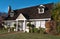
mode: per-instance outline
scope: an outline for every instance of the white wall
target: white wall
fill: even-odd
[[[6,23],[5,28],[6,26],[7,28],[10,23],[10,27],[14,27],[15,22],[13,21],[3,21]]]
[[[14,27],[15,22],[11,22],[11,26],[9,27]]]

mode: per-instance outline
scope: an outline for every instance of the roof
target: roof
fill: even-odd
[[[11,17],[9,16],[5,19],[8,20],[16,20],[16,18],[20,15],[18,14],[22,13],[26,19],[42,19],[47,18],[51,18],[51,11],[53,7],[53,3],[48,3],[50,4],[44,4],[45,8],[44,13],[43,14],[39,14],[38,11],[38,9],[37,9],[40,5],[29,7],[21,9],[13,10],[14,12],[14,17]]]

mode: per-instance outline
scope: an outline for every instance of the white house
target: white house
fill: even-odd
[[[22,31],[22,29],[25,33],[25,31],[29,32],[29,27],[27,25],[29,22],[30,20],[32,25],[33,23],[36,27],[37,28],[42,27],[40,28],[45,28],[45,26],[46,22],[51,20],[51,10],[53,7],[52,8],[53,4],[51,3],[47,4],[46,4],[34,6],[21,9],[14,10],[13,11],[9,5],[8,10],[8,17],[6,17],[5,22],[6,24],[7,22],[7,26],[14,27],[14,24],[16,24],[16,30],[17,32],[19,28],[19,31]]]

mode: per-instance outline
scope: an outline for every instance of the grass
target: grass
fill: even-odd
[[[8,31],[6,30],[0,30],[0,34],[8,33]]]
[[[60,39],[60,36],[56,36],[45,34],[33,33],[18,33],[14,34],[10,34],[2,36],[0,36],[0,39]]]
[[[19,32],[13,33],[8,33],[7,30],[0,30],[0,39],[60,39],[60,36],[56,36],[47,34],[39,33],[23,33]]]

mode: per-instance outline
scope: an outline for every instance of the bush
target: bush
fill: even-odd
[[[34,33],[37,33],[38,28],[34,28]],[[32,32],[33,32],[33,31],[32,30]]]
[[[57,26],[57,32],[60,33],[60,26]]]
[[[32,31],[34,34],[34,29],[35,27],[32,23],[31,28],[32,26]]]
[[[45,32],[45,29],[40,27],[39,28],[38,32],[43,33]]]
[[[32,33],[32,29],[29,29],[29,33]]]
[[[16,24],[14,24],[15,29],[16,28]]]
[[[10,30],[13,31],[14,31],[14,27],[11,27]]]
[[[33,31],[31,28],[29,31],[31,33],[44,33],[45,31],[45,29],[43,28],[39,28],[39,29],[34,27],[34,32]]]
[[[26,25],[30,27],[31,27],[31,23],[30,22]]]
[[[39,28],[34,28],[34,32],[33,29],[30,29],[29,32],[32,33],[37,33],[38,29]]]

